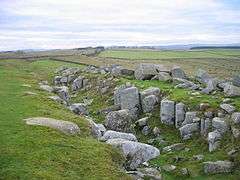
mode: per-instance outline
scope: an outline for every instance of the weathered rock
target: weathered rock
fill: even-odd
[[[121,70],[121,74],[126,76],[130,76],[134,75],[134,71],[129,69],[123,68]]]
[[[183,121],[182,125],[190,124],[194,122],[193,121],[196,117],[197,119],[197,112],[186,112],[184,121]]]
[[[147,117],[143,117],[145,118],[142,118],[136,121],[135,123],[140,127],[146,126],[149,118]]]
[[[139,92],[137,88],[135,87],[132,87],[122,90],[120,97],[120,98],[121,109],[128,109],[130,114],[133,119],[137,119],[139,115],[141,109],[140,104]]]
[[[213,130],[217,130],[219,133],[223,134],[230,129],[229,128],[229,127],[226,121],[225,120],[225,119],[217,117],[216,117],[214,118],[213,118],[212,122],[212,126]]]
[[[83,81],[84,77],[80,76],[74,80],[72,84],[72,90],[75,91],[79,90],[79,89],[83,88]]]
[[[175,116],[175,127],[177,128],[181,127],[183,122],[185,118],[186,108],[185,104],[181,103],[177,103],[179,104],[176,104],[175,109],[176,109]]]
[[[213,118],[213,112],[211,111],[206,111],[205,113],[204,111],[204,116],[207,118]]]
[[[204,164],[204,173],[207,174],[214,174],[225,173],[229,173],[233,171],[234,169],[234,163],[233,163],[229,161],[218,161],[212,162],[208,161],[210,162],[206,162],[202,163]]]
[[[125,89],[133,86],[130,84],[125,84],[123,85],[122,85],[118,87],[115,88],[114,93],[114,105],[120,105],[121,104],[120,100],[121,92]]]
[[[208,133],[211,127],[211,120],[208,118],[204,119],[201,119],[200,126],[201,124],[201,130],[200,131],[202,136],[206,136]]]
[[[105,125],[107,128],[115,131],[124,132],[129,132],[131,131],[131,127],[130,127],[132,123],[132,120],[128,110],[127,110],[123,109],[125,110],[113,111],[111,112],[106,116]]]
[[[166,72],[168,71],[164,66],[160,65],[144,63],[142,63],[138,65],[135,70],[134,75],[136,79],[141,80],[150,80],[153,76],[158,74],[160,72]]]
[[[204,155],[200,154],[196,155],[195,156],[194,154],[193,159],[197,161],[202,161],[204,159]]]
[[[142,134],[146,136],[147,135],[150,133],[150,129],[149,126],[144,126],[142,130]]]
[[[153,168],[137,168],[137,171],[127,171],[126,173],[131,175],[134,177],[132,178],[138,180],[145,179],[158,180],[162,180],[162,177],[160,173],[157,169]]]
[[[68,91],[68,87],[64,86],[60,87],[59,88],[57,91],[58,96],[66,102],[68,103],[70,99],[70,96]]]
[[[231,130],[234,138],[239,139],[240,137],[240,129],[236,128],[237,127],[232,127]]]
[[[174,78],[186,79],[187,77],[184,71],[178,66],[174,66],[171,70],[171,76]]]
[[[228,113],[230,114],[234,112],[236,108],[233,106],[229,104],[223,103],[225,104],[221,104],[220,107]]]
[[[126,133],[120,132],[109,130],[108,131],[107,130],[101,138],[102,141],[106,141],[110,139],[122,139],[132,141],[137,141],[137,139],[135,135],[131,133]]]
[[[221,140],[222,136],[220,133],[221,132],[215,131],[208,133],[208,140],[209,148],[209,152],[211,152],[215,150],[219,147],[220,143],[220,138]]]
[[[143,99],[142,100],[142,107],[143,113],[148,113],[154,110],[154,109],[158,102],[158,98],[154,95],[149,95],[151,96],[148,96]]]
[[[185,147],[186,146],[182,143],[175,143],[177,144],[173,144],[169,146],[164,147],[162,150],[164,152],[179,151],[184,149]]]
[[[179,84],[174,87],[177,88],[186,88],[191,90],[195,90],[199,89],[200,86],[192,82],[185,79],[176,78],[172,79]]]
[[[232,79],[232,82],[234,86],[236,86],[240,87],[240,74],[236,74],[238,75],[234,75]]]
[[[230,84],[228,84],[224,87],[224,91],[225,95],[229,97],[233,97],[240,96],[240,87],[235,86]]]
[[[209,94],[215,90],[217,90],[217,86],[219,82],[220,81],[216,78],[212,78],[210,79],[205,83],[207,84],[206,88],[205,88],[200,92],[207,94]]]
[[[167,100],[163,100],[161,101],[161,105],[160,114],[161,122],[168,125],[174,125],[175,113],[175,102],[173,101]]]
[[[207,83],[209,79],[211,79],[210,75],[204,70],[202,69],[198,69],[195,76],[198,81],[202,83]]]
[[[157,136],[157,138],[160,134],[160,129],[158,127],[154,127],[153,130],[154,137],[155,136]]]
[[[176,166],[172,165],[165,165],[161,167],[163,168],[162,169],[167,172],[171,172],[175,170],[176,168]]]
[[[73,135],[78,134],[80,133],[80,129],[77,124],[68,121],[58,120],[50,118],[42,117],[34,117],[32,118],[24,119],[25,123],[29,125],[33,125],[44,126],[59,130],[60,131],[66,134]]]
[[[240,124],[240,112],[236,112],[232,114],[231,118],[234,124]]]
[[[59,103],[64,103],[64,101],[58,96],[49,96],[49,100],[50,99]]]
[[[110,112],[115,111],[117,111],[121,109],[120,105],[115,105],[108,107],[99,111],[101,114],[106,115]]]
[[[76,114],[81,115],[88,115],[89,113],[86,105],[82,103],[75,103],[71,105],[70,105],[69,109]]]
[[[148,161],[149,160],[155,158],[160,155],[160,151],[156,148],[150,145],[145,144],[137,142],[130,141],[122,139],[111,139],[107,141],[107,143],[115,147],[120,149],[123,153],[125,157],[126,157],[128,161],[127,166],[130,169],[135,169],[141,164]]]
[[[200,128],[199,127],[199,123],[190,123],[192,124],[187,124],[183,126],[180,128],[179,128],[181,136],[183,139],[187,139],[186,137],[190,136],[194,133],[195,133],[199,132]]]
[[[172,79],[172,78],[169,73],[165,72],[161,72],[159,73],[152,78],[151,80],[157,80],[166,82],[167,81],[171,81]]]
[[[145,91],[140,92],[140,96],[142,101],[145,97],[152,95],[155,95],[158,99],[159,101],[160,93],[161,92],[159,88],[155,87],[148,87],[150,88],[143,90]]]
[[[40,85],[40,89],[41,89],[48,92],[53,92],[54,90],[51,86],[42,84]]]

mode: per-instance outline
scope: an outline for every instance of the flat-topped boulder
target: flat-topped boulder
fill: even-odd
[[[33,125],[49,127],[55,129],[56,129],[66,134],[73,135],[78,134],[80,133],[80,129],[77,124],[76,124],[72,122],[60,120],[55,119],[51,118],[41,117],[35,117],[31,118],[24,119],[24,121],[29,125]]]
[[[202,83],[207,83],[210,78],[211,80],[211,77],[206,71],[202,69],[198,69],[195,76],[196,80],[197,80]]]
[[[161,101],[160,117],[162,123],[169,125],[174,125],[175,113],[175,102],[170,100],[165,99]]]
[[[127,159],[127,168],[133,170],[143,163],[155,158],[160,155],[160,151],[157,148],[147,144],[136,142],[126,140],[122,139],[111,139],[107,141],[107,144],[109,144],[113,146],[114,147],[118,148],[122,151],[124,155]]]
[[[203,163],[204,167],[203,167],[205,175],[206,174],[211,174],[228,173],[233,172],[234,168],[234,163],[230,161],[226,161],[228,160],[224,161],[220,161],[210,162],[212,161],[205,162]]]
[[[141,92],[140,93],[141,100],[148,96],[153,95],[154,95],[159,99],[161,91],[160,90],[158,87],[150,87],[146,89]]]
[[[225,111],[230,114],[234,112],[236,108],[232,105],[231,104],[223,103],[224,104],[220,104],[220,107]]]
[[[240,87],[238,87],[228,83],[228,85],[227,83],[224,87],[224,92],[227,97],[235,97],[240,96]]]
[[[126,133],[120,132],[109,130],[105,132],[103,136],[102,136],[100,140],[102,141],[106,141],[110,139],[123,139],[131,141],[137,141],[137,139],[135,135],[131,133]]]
[[[134,75],[136,79],[141,80],[149,80],[154,76],[158,74],[160,72],[170,72],[162,65],[153,64],[147,63],[142,63],[138,65],[135,70]]]
[[[170,74],[166,72],[159,72],[158,74],[151,78],[151,80],[157,80],[167,82],[172,80],[172,78]]]

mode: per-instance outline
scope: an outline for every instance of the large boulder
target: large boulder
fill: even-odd
[[[222,134],[223,134],[227,131],[229,130],[229,126],[225,120],[225,119],[217,117],[213,118],[212,122],[212,126],[213,130],[216,130]]]
[[[155,158],[160,155],[160,151],[156,148],[150,145],[145,144],[137,142],[130,141],[122,139],[111,139],[106,142],[114,147],[118,148],[122,151],[124,155],[127,159],[127,168],[134,170],[135,169],[140,165],[143,163]]]
[[[24,119],[24,121],[29,125],[33,125],[44,126],[59,130],[60,131],[66,134],[73,135],[79,134],[80,133],[80,129],[77,124],[68,121],[58,120],[52,118],[40,117],[35,117],[31,118]]]
[[[68,89],[68,87],[64,86],[60,86],[62,87],[58,87],[56,90],[57,93],[59,97],[65,101],[67,103],[69,103],[70,99],[70,95]]]
[[[199,123],[190,123],[192,124],[187,124],[183,126],[180,128],[179,129],[181,136],[183,139],[187,139],[193,135],[191,134],[198,133],[200,130]]]
[[[240,124],[240,112],[236,112],[232,114],[231,118],[234,124]]]
[[[143,99],[142,100],[142,107],[143,113],[148,113],[154,110],[154,108],[157,104],[158,103],[158,99],[155,95],[151,95],[149,96],[148,96]]]
[[[209,152],[215,151],[219,146],[220,145],[220,141],[222,137],[221,133],[215,130],[215,131],[208,133],[208,140],[209,148]]]
[[[72,90],[75,91],[79,90],[79,89],[83,88],[83,81],[84,77],[80,76],[74,80],[72,84]]]
[[[190,124],[193,123],[195,118],[197,118],[197,112],[193,111],[194,112],[186,112],[184,121],[183,121],[182,125]]]
[[[217,86],[219,82],[220,81],[216,78],[212,78],[210,79],[205,83],[207,84],[206,88],[202,89],[202,91],[201,92],[205,94],[209,94],[215,90],[217,90]]]
[[[162,65],[159,65],[146,63],[142,63],[138,65],[135,70],[134,75],[136,79],[141,80],[149,80],[154,76],[158,74],[160,72],[165,72],[169,71]]]
[[[105,125],[107,128],[115,131],[126,132],[130,132],[131,130],[132,119],[129,113],[129,110],[123,109],[125,110],[113,111],[111,112],[106,116]]]
[[[132,87],[132,85],[130,84],[123,84],[123,85],[116,87],[114,91],[114,105],[120,105],[121,104],[120,100],[122,91],[127,88]]]
[[[169,100],[166,99],[161,101],[161,105],[160,114],[161,122],[168,125],[174,125],[175,113],[175,102],[170,100]]]
[[[210,162],[206,162],[202,163],[204,164],[204,173],[207,174],[211,174],[228,173],[233,172],[234,168],[234,163],[230,161],[217,161],[213,162],[209,161]]]
[[[230,84],[226,84],[224,87],[224,92],[227,97],[233,97],[240,96],[240,87],[235,86]]]
[[[185,118],[186,108],[185,104],[181,103],[177,103],[175,107],[176,110],[175,115],[175,127],[177,128],[181,127],[183,122]]]
[[[155,87],[148,87],[150,88],[146,89],[141,92],[140,93],[141,100],[142,100],[146,97],[151,95],[155,95],[158,99],[159,101],[160,96],[160,92],[161,92],[159,88]]]
[[[202,69],[198,69],[196,73],[195,77],[199,82],[203,83],[207,83],[209,79],[211,79],[210,75],[204,70]]]
[[[128,109],[130,114],[133,119],[137,119],[141,110],[140,102],[139,93],[138,89],[135,87],[131,87],[123,90],[122,91],[120,95],[120,101],[121,109]]]
[[[220,107],[225,111],[230,114],[234,112],[236,108],[232,105],[231,104],[223,103],[224,104],[220,104]]]
[[[88,106],[83,103],[73,103],[75,104],[70,105],[69,109],[76,114],[81,115],[88,115],[89,113],[87,107]]]
[[[171,70],[171,76],[174,78],[186,79],[187,77],[184,71],[178,66],[174,66]]]
[[[172,79],[172,78],[169,73],[165,72],[161,72],[159,73],[152,78],[150,79],[153,80],[157,80],[166,82],[167,81],[171,81]]]
[[[238,75],[234,75],[232,79],[232,82],[234,86],[236,86],[240,87],[240,74],[236,74]]]
[[[131,133],[126,133],[120,132],[109,130],[108,131],[107,130],[101,138],[102,141],[106,141],[110,139],[122,139],[132,141],[137,141],[137,139],[135,135]]]

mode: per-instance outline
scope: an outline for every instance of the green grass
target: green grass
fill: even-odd
[[[160,51],[146,50],[108,50],[101,52],[99,56],[102,57],[112,58],[129,59],[140,59],[138,60],[145,59],[152,59],[150,60],[157,59],[175,59],[175,58],[179,59],[184,58],[184,59],[193,58],[227,58],[232,57],[239,58],[240,56],[240,50],[191,50],[185,51],[165,50]]]
[[[0,92],[1,96],[0,101],[1,106],[0,111],[0,150],[1,154],[0,159],[0,179],[92,179],[126,179],[127,177],[120,170],[119,165],[122,161],[121,155],[115,150],[108,145],[99,142],[90,137],[89,126],[86,121],[82,118],[73,114],[62,106],[46,98],[49,94],[39,90],[37,83],[41,80],[49,79],[52,76],[55,69],[64,63],[45,61],[37,61],[33,62],[8,60],[0,62],[0,82],[1,80]],[[80,136],[68,136],[50,128],[24,125],[23,118],[41,116],[67,120],[77,123],[81,130]],[[39,94],[36,96],[24,95],[24,91],[31,91]],[[22,84],[30,84],[32,88],[23,87]]]

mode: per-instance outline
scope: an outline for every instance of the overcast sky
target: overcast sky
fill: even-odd
[[[240,43],[240,0],[0,0],[0,50],[32,49],[41,48],[39,49],[73,48],[78,47],[103,45],[107,46],[112,45],[155,45],[178,44],[201,43]]]

